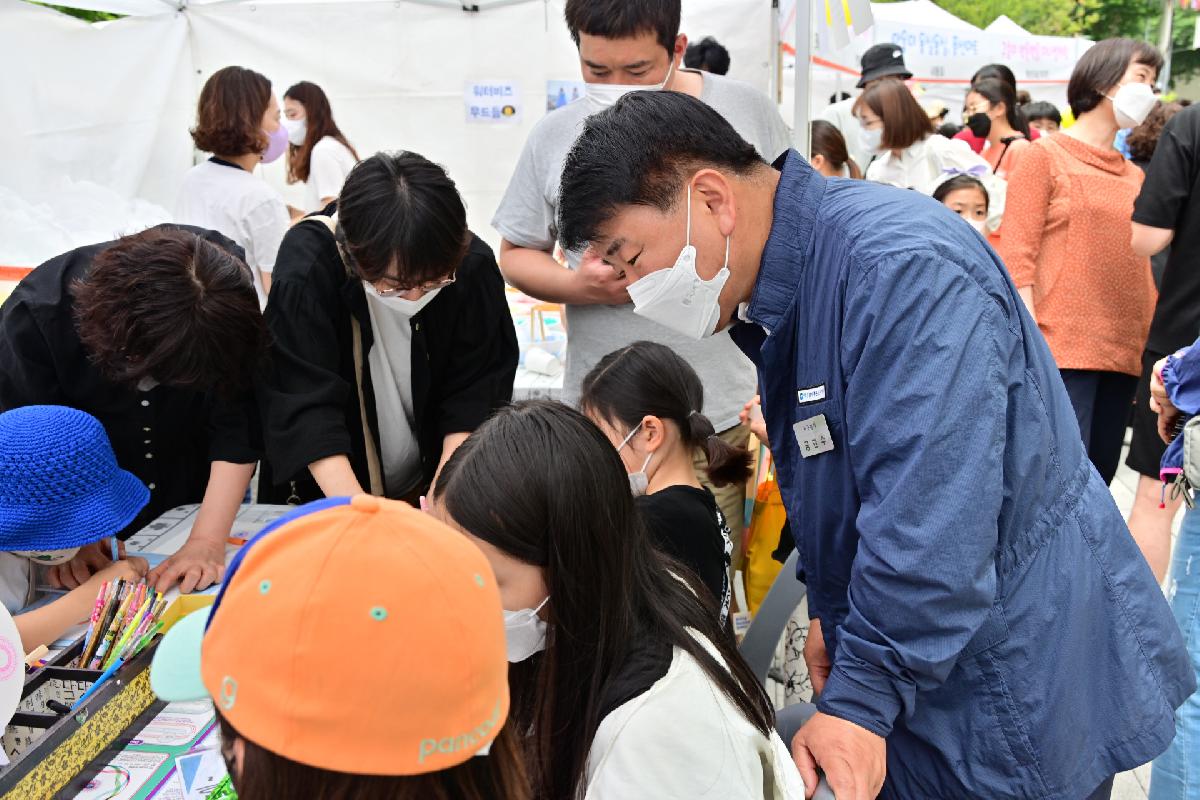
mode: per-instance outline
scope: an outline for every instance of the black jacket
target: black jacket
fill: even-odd
[[[206,393],[160,385],[146,392],[107,380],[91,361],[78,336],[71,285],[86,275],[96,256],[114,242],[81,247],[43,263],[24,279],[0,309],[0,411],[35,404],[66,405],[92,414],[104,425],[120,466],[138,477],[152,492],[148,506],[121,535],[123,539],[166,511],[179,505],[201,502],[207,485],[212,460],[251,464],[258,460],[256,417],[249,397],[237,404],[221,401]],[[218,233],[188,226],[162,226],[188,229],[243,259],[242,249]]]
[[[358,319],[362,334],[364,394],[370,431],[379,453],[379,428],[367,356],[374,339],[362,280],[347,275],[332,233],[318,222],[303,222],[290,229],[280,246],[265,316],[273,342],[260,393],[263,398],[266,459],[260,493],[263,502],[306,501],[323,496],[308,470],[309,464],[329,456],[347,455],[362,487],[370,486],[352,348],[351,313]],[[421,455],[424,485],[428,485],[437,469],[445,435],[474,431],[494,410],[510,402],[519,353],[501,275],[490,247],[473,235],[468,253],[456,272],[457,279],[412,318],[412,385],[416,433]]]

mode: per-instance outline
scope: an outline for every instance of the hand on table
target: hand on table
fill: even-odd
[[[47,581],[52,588],[75,589],[89,580],[93,574],[112,565],[110,539],[105,539],[82,547],[73,559],[65,563],[49,567],[47,573]],[[118,543],[120,555],[124,555],[124,543]]]
[[[817,767],[824,771],[826,781],[838,800],[874,800],[881,790],[886,774],[886,748],[885,739],[849,721],[818,712],[796,734],[792,743],[792,753],[806,788],[806,797],[812,797],[818,782]]]
[[[205,589],[222,579],[225,569],[225,547],[223,541],[211,541],[189,539],[180,550],[149,572],[148,580],[159,592],[165,592],[178,582],[181,593],[185,594]]]
[[[751,431],[763,445],[769,447],[765,419],[762,414],[760,396],[756,394],[753,399],[745,404],[743,410],[738,414],[741,424],[749,426]]]
[[[584,253],[575,272],[579,293],[583,302],[591,304],[622,305],[632,302],[627,290],[630,282],[624,271],[605,263],[595,251],[589,247]]]
[[[1174,438],[1176,426],[1181,414],[1172,404],[1162,379],[1162,371],[1167,359],[1163,358],[1154,364],[1150,380],[1150,407],[1158,416],[1158,432],[1163,441],[1169,443]]]

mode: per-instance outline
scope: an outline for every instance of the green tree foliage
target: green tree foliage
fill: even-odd
[[[48,3],[42,3],[31,0],[34,4],[41,5],[51,8],[64,14],[78,18],[88,22],[95,22],[112,20],[120,18],[121,15],[98,11],[86,10],[55,5]]]

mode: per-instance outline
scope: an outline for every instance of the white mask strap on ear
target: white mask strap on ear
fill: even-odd
[[[727,235],[726,240],[724,267],[727,269],[729,265],[730,241],[730,237]]]
[[[687,216],[686,238],[685,245],[690,247],[691,215],[691,204],[690,200],[692,187],[690,183],[689,183],[685,197],[685,201]]]

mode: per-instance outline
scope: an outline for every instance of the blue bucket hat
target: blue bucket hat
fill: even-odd
[[[0,413],[0,551],[57,550],[83,546],[120,532],[131,523],[149,501],[150,493],[135,475],[120,469],[103,426],[95,417],[75,409],[58,406],[28,406]]]

